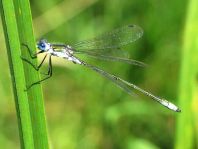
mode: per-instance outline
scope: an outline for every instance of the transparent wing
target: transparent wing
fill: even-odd
[[[135,25],[127,25],[129,26],[124,26],[120,28],[114,30],[110,32],[105,33],[92,39],[88,40],[82,41],[73,45],[72,47],[77,50],[92,50],[111,49],[115,49],[128,44],[135,41],[140,38],[143,34],[143,31],[139,26]]]
[[[109,55],[109,54],[98,53],[97,51],[93,50],[88,50],[86,51],[82,51],[84,52],[78,51],[77,53],[73,52],[76,54],[85,54],[90,57],[102,60],[110,61],[114,61],[126,63],[139,66],[144,67],[148,65],[144,63],[133,59],[125,58],[128,56],[126,55],[118,55],[118,53]]]
[[[119,57],[129,58],[129,54],[128,51],[120,49],[121,48],[116,48],[118,49],[99,49],[101,50],[95,49],[91,49],[93,50],[87,49],[81,49],[79,50],[73,49],[74,54],[84,54],[88,55],[86,54],[102,55],[106,55],[110,56]]]

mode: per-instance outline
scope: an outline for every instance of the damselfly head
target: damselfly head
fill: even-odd
[[[46,51],[45,52],[49,50],[51,47],[50,43],[48,43],[46,39],[40,39],[42,40],[38,41],[37,46],[38,49],[42,51]]]

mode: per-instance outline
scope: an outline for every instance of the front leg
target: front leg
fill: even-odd
[[[38,71],[42,65],[47,55],[46,54],[42,61],[39,65],[39,66],[34,65],[33,63],[24,57],[21,56],[21,59],[32,66],[36,71]],[[26,49],[27,49],[29,54],[32,59],[38,58],[37,57],[37,55],[41,53],[42,53],[44,52],[40,50],[40,51],[36,53],[32,53],[32,51],[27,44],[22,43],[22,46],[26,47]]]
[[[29,54],[32,59],[38,58],[37,57],[37,53],[32,53],[32,52],[28,45],[27,45],[23,43],[22,42],[22,46],[26,47],[26,49],[27,49]]]
[[[21,56],[21,59],[32,66],[37,72],[41,67],[47,56],[47,54],[46,54],[41,62],[38,66],[34,65],[32,62],[25,58]]]
[[[32,87],[37,84],[39,84],[44,81],[48,79],[52,76],[52,67],[51,54],[49,57],[49,62],[48,73],[46,77],[38,81],[33,83],[29,86],[27,87],[26,91],[30,89]]]

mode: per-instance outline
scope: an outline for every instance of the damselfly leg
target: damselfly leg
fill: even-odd
[[[26,90],[27,90],[34,86],[35,85],[39,84],[44,81],[50,78],[51,76],[52,78],[52,65],[51,54],[49,57],[48,73],[44,75],[46,75],[47,76],[42,79],[33,83],[29,86],[28,86]]]
[[[47,76],[42,79],[33,83],[26,88],[26,90],[30,89],[31,87],[44,81],[48,79],[52,76],[52,65],[51,54],[49,57],[48,64],[49,62],[48,69],[47,73],[41,73]],[[42,60],[38,66],[34,65],[32,62],[25,58],[21,56],[21,59],[25,62],[29,64],[37,71],[39,71],[43,64],[46,59],[47,55],[46,53]],[[32,59],[38,58],[37,57],[37,55],[41,53],[42,53],[42,51],[36,52],[38,53],[33,54],[28,46],[29,45],[23,44],[21,45],[25,46],[28,51],[29,54]]]
[[[39,71],[39,70],[41,67],[47,56],[47,54],[46,54],[41,62],[38,66],[35,65],[30,61],[26,58],[21,56],[21,59],[29,64],[37,71]],[[36,53],[33,54],[31,50],[28,46],[29,45],[23,44],[21,45],[27,48],[25,49],[27,49],[29,54],[32,59],[38,58],[37,57],[37,55],[43,52],[41,51],[40,51]]]

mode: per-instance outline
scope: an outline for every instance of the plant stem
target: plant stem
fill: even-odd
[[[16,109],[17,113],[19,129],[20,138],[21,144],[21,148],[25,148],[32,149],[34,148],[34,142],[32,128],[28,99],[27,94],[24,90],[25,86],[25,80],[24,71],[23,67],[20,67],[23,65],[21,60],[20,57],[21,54],[19,48],[20,50],[20,44],[17,26],[17,22],[16,21],[14,7],[13,2],[14,1],[10,0],[3,1],[5,0],[1,1],[0,2],[1,12],[3,25],[4,29],[4,33],[6,41],[7,50],[10,68],[10,71],[12,79],[13,88],[15,100]]]
[[[188,11],[184,35],[184,43],[182,49],[182,58],[180,78],[180,85],[179,96],[180,104],[182,108],[182,112],[180,116],[179,114],[178,121],[175,148],[178,149],[190,149],[195,147],[193,145],[195,137],[193,119],[197,119],[196,116],[198,112],[197,106],[194,104],[197,102],[198,98],[197,89],[198,89],[197,78],[198,71],[197,67],[198,61],[197,56],[198,58],[198,36],[197,23],[198,5],[198,1],[196,0],[190,0],[189,3]]]
[[[26,92],[24,91],[27,86],[40,79],[39,73],[26,63],[23,64],[20,57],[21,55],[31,61],[36,65],[37,64],[36,60],[32,60],[28,53],[27,49],[21,46],[22,43],[26,44],[34,53],[35,51],[35,44],[32,26],[32,22],[30,8],[28,0],[1,0],[1,6],[4,30],[5,37],[7,44],[8,54],[10,67],[12,78],[13,85],[15,96],[15,100],[16,106],[19,125],[19,129],[22,148],[32,149],[31,148],[45,149],[49,148],[48,141],[46,124],[44,108],[43,96],[42,94],[41,85],[36,85]],[[22,48],[22,51],[19,50]]]

